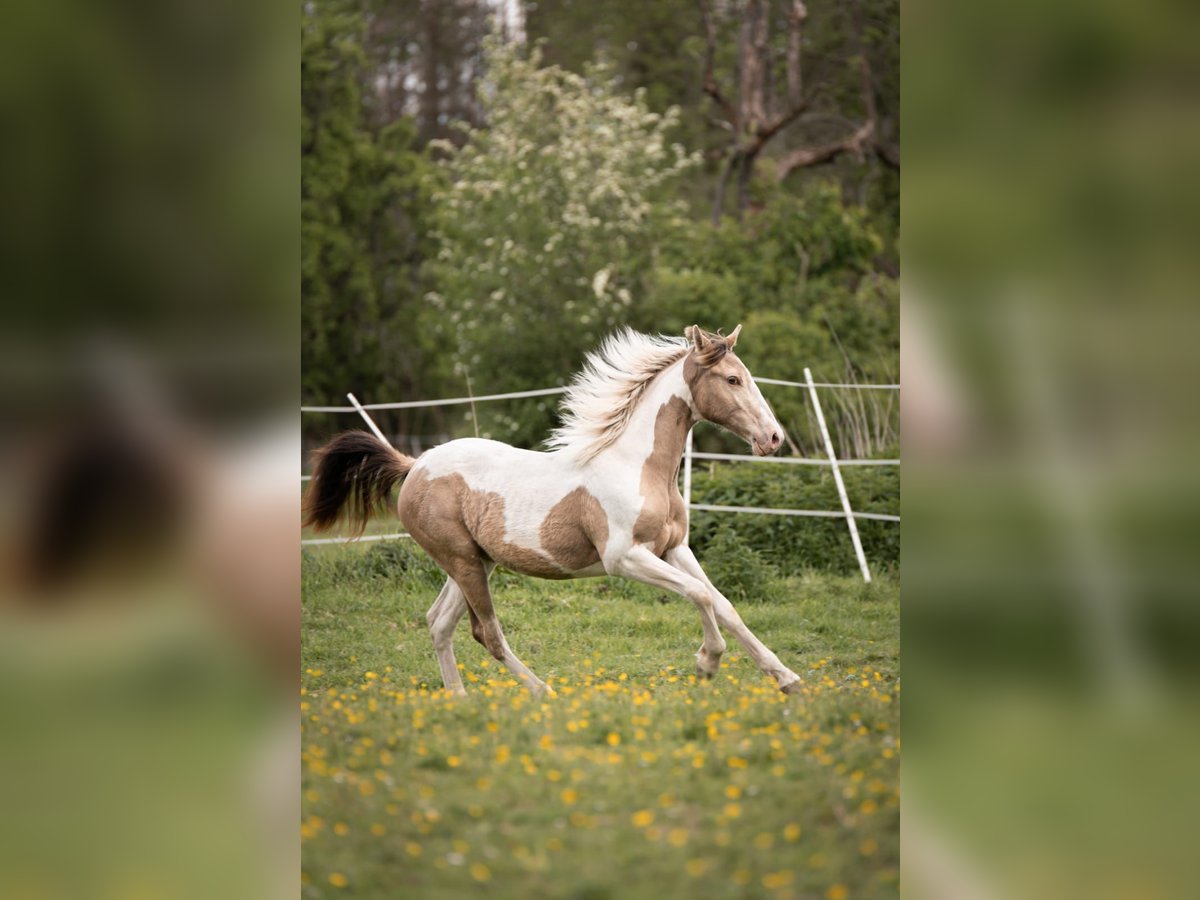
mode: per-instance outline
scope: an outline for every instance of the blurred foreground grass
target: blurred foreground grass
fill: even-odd
[[[470,696],[454,700],[443,693],[424,617],[439,585],[429,563],[402,543],[317,549],[304,553],[304,666],[302,701],[303,878],[305,896],[460,898],[484,893],[493,897],[891,897],[898,891],[899,815],[899,586],[888,577],[868,587],[856,578],[806,576],[773,583],[773,595],[741,606],[746,621],[806,682],[804,696],[785,698],[732,643],[715,682],[696,683],[690,671],[701,629],[687,601],[622,581],[544,582],[498,573],[492,578],[500,619],[517,654],[556,689],[557,697],[536,702],[460,628],[456,647]]]

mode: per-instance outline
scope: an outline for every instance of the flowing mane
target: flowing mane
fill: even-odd
[[[624,328],[607,337],[599,350],[588,354],[583,370],[573,380],[562,401],[563,423],[551,433],[546,445],[554,449],[571,448],[577,452],[581,461],[588,461],[614,442],[625,428],[638,402],[655,376],[687,353],[691,344],[684,338],[646,335]]]

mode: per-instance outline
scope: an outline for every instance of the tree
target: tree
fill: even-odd
[[[811,127],[818,134],[827,133],[831,122],[838,136],[794,145],[775,159],[775,177],[779,182],[798,169],[831,163],[847,153],[864,162],[867,153],[877,156],[884,164],[899,169],[899,150],[894,141],[894,116],[880,116],[881,96],[892,108],[892,82],[879,82],[874,73],[871,51],[893,46],[869,19],[868,0],[854,0],[839,11],[831,8],[814,36],[804,0],[771,3],[767,0],[748,0],[723,6],[718,14],[700,0],[706,42],[701,84],[718,111],[719,120],[729,136],[722,173],[717,183],[712,214],[714,222],[721,218],[729,181],[736,176],[736,208],[740,214],[750,203],[751,180],[760,157],[769,144]],[[736,28],[735,57],[730,66],[726,34]],[[890,7],[894,0],[871,0],[880,7]],[[816,66],[805,64],[810,51],[815,51]],[[734,68],[733,78],[720,71]]]
[[[410,392],[421,370],[413,341],[405,339],[420,301],[419,264],[424,254],[422,231],[428,192],[424,160],[410,148],[415,134],[410,120],[401,119],[376,132],[365,127],[361,91],[364,66],[361,17],[345,4],[302,5],[302,56],[301,213],[302,395],[307,403],[341,404],[346,390],[370,391],[389,396]],[[305,426],[316,429],[320,423],[309,417]]]
[[[435,194],[434,232],[440,247],[427,269],[431,282],[429,327],[446,349],[444,376],[464,380],[471,375],[490,391],[546,387],[547,372],[563,376],[579,367],[584,352],[627,317],[635,299],[641,297],[656,246],[678,212],[664,197],[667,184],[697,160],[667,138],[679,115],[675,109],[662,115],[649,111],[643,95],[623,96],[609,73],[595,68],[583,76],[541,64],[537,50],[526,55],[494,38],[486,51],[488,75],[478,94],[488,127],[466,129],[467,141],[459,151],[447,146],[447,186]],[[552,421],[547,404],[527,404],[507,415],[489,406],[485,429],[507,440],[529,443],[542,438]]]

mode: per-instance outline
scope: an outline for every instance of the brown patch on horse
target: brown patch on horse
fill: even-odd
[[[598,500],[585,488],[581,486],[572,491],[552,508],[539,528],[540,545],[562,568],[572,571],[583,571],[601,562],[608,537],[608,524],[607,515]]]
[[[640,492],[645,501],[633,528],[634,543],[650,545],[657,557],[684,542],[687,523],[687,511],[677,485],[679,467],[687,433],[693,422],[692,412],[686,401],[676,395],[660,407],[655,422],[655,437],[651,453],[643,465],[640,484]]]
[[[400,495],[399,512],[403,524],[416,541],[458,582],[456,571],[464,561],[471,562],[487,559],[519,573],[550,579],[565,579],[571,575],[546,553],[506,541],[505,500],[499,493],[472,490],[460,473],[430,479],[425,472],[419,471],[406,481]]]

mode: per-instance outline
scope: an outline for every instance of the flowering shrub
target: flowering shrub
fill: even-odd
[[[664,186],[699,160],[669,138],[678,121],[677,109],[662,115],[650,111],[641,92],[625,97],[605,70],[594,67],[584,77],[553,66],[541,67],[537,49],[524,56],[515,48],[492,40],[486,50],[487,73],[478,95],[488,127],[466,130],[467,141],[460,150],[446,143],[448,184],[435,193],[434,236],[440,248],[427,268],[434,290],[427,295],[430,327],[444,344],[448,376],[486,373],[488,388],[496,391],[545,386],[546,371],[575,372],[584,354],[617,325],[626,322],[650,269],[655,244],[681,212],[664,198]],[[541,440],[552,421],[548,404],[527,404],[507,410],[488,408],[484,431],[511,442]]]

